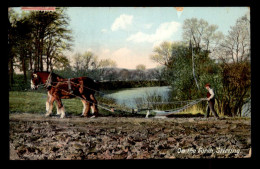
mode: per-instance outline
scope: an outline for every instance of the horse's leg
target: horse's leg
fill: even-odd
[[[55,114],[60,115],[61,114],[60,109],[59,111],[58,105],[56,105],[57,113]]]
[[[94,104],[91,104],[90,109],[91,107],[91,113],[94,114]]]
[[[57,111],[58,112],[57,115],[58,113],[61,114],[60,118],[64,118],[65,116],[65,109],[60,98],[58,97],[56,98],[57,108],[58,106]]]
[[[91,95],[90,93],[90,98],[92,103],[93,103],[91,107],[93,113],[94,110],[94,115],[97,116],[98,116],[98,112],[97,101],[92,93]]]
[[[86,101],[82,99],[81,100],[81,101],[83,105],[82,116],[84,116],[87,105]]]
[[[82,104],[83,102],[84,107],[83,111],[82,116],[87,117],[91,116],[90,115],[90,105],[89,98],[82,95],[82,96],[85,100],[82,99]]]
[[[49,108],[51,96],[49,93],[50,92],[47,92],[47,96],[46,105],[46,112],[50,111],[49,110]]]
[[[50,95],[48,103],[49,105],[48,104],[49,107],[45,115],[47,117],[52,113],[53,105],[54,100],[55,102],[55,97],[51,96]],[[46,104],[47,106],[47,103]],[[46,109],[47,109],[47,108],[46,107]]]

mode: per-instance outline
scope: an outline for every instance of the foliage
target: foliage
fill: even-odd
[[[136,66],[136,69],[142,71],[144,71],[146,68],[146,66],[142,64],[140,64]]]
[[[197,18],[185,19],[183,26],[183,38],[184,42],[172,43],[174,42],[165,42],[154,48],[155,54],[150,58],[153,60],[164,65],[164,79],[167,79],[172,87],[171,100],[190,100],[198,98],[205,97],[205,93],[207,92],[204,87],[205,83],[210,83],[215,93],[216,102],[218,112],[230,116],[241,115],[242,107],[250,97],[251,77],[250,62],[250,21],[246,15],[237,20],[235,26],[232,26],[227,36],[224,36],[221,32],[217,32],[217,25],[211,25],[206,21],[202,19],[198,20]],[[206,102],[199,105],[205,110]],[[196,86],[195,79],[197,78],[199,89]],[[193,63],[195,68],[193,73]],[[188,42],[190,42],[190,46],[188,46]],[[167,53],[171,50],[171,54]]]
[[[176,42],[174,43],[165,41],[163,42],[158,46],[154,47],[153,53],[150,57],[150,59],[154,61],[155,62],[159,63],[161,65],[165,66],[169,66],[169,63],[171,58],[174,51],[173,50],[174,46],[179,44],[180,43],[182,42]]]
[[[221,98],[222,106],[224,114],[230,115],[234,116],[237,115],[241,116],[242,111],[242,107],[250,96],[251,80],[251,74],[250,63],[248,62],[243,62],[241,63],[236,63],[224,64],[222,68],[223,70],[222,74],[223,78],[223,89],[224,97]]]
[[[204,85],[207,83],[211,83],[214,87],[217,80],[218,80],[219,76],[218,77],[219,70],[218,66],[214,62],[214,61],[210,59],[207,51],[200,50],[200,52],[196,52],[196,47],[193,52],[194,57],[196,77],[199,83],[199,91],[196,86],[194,78],[192,72],[192,54],[191,49],[187,46],[183,45],[179,45],[174,47],[175,54],[172,58],[169,66],[167,70],[166,78],[170,80],[173,91],[172,94],[172,100],[190,100],[205,97],[205,90]]]
[[[39,71],[43,71],[45,69],[48,71],[54,69],[63,69],[68,67],[69,63],[68,59],[62,54],[66,50],[70,50],[72,39],[71,32],[68,28],[68,18],[65,13],[65,8],[56,8],[56,10],[51,12],[37,11],[31,11],[27,13],[23,13],[19,14],[14,12],[11,8],[8,13],[8,52],[9,62],[8,67],[11,86],[14,82],[13,75],[14,77],[14,69],[16,68],[20,69],[23,73],[24,77],[24,84],[27,80],[27,72],[35,70]]]

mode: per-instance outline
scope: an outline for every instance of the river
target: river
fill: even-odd
[[[117,104],[124,105],[130,108],[136,108],[136,99],[140,98],[144,98],[150,95],[151,95],[155,94],[160,96],[164,99],[167,99],[168,97],[168,93],[171,89],[171,87],[169,86],[163,86],[159,87],[149,87],[131,88],[122,90],[106,95],[106,97],[110,97],[116,100]]]

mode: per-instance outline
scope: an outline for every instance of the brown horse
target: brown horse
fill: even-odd
[[[61,101],[61,99],[68,99],[78,97],[80,97],[83,104],[83,111],[81,116],[84,117],[90,117],[90,106],[92,110],[92,112],[95,115],[91,117],[97,117],[98,115],[97,101],[94,96],[95,92],[99,90],[98,88],[98,84],[92,79],[87,77],[81,77],[69,79],[66,79],[54,73],[46,72],[41,72],[37,71],[32,73],[31,84],[31,88],[36,90],[37,89],[39,85],[44,85],[48,92],[48,95],[46,103],[46,116],[49,116],[52,112],[53,106],[53,102],[56,101],[57,105],[57,114],[62,118],[66,117],[65,116],[65,110],[63,105]]]

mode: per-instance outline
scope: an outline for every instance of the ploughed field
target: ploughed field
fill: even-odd
[[[247,158],[251,147],[251,120],[248,118],[223,118],[218,120],[213,118],[204,119],[199,117],[189,118],[170,118],[162,119],[152,118],[116,117],[82,118],[75,116],[63,119],[54,116],[45,118],[43,114],[17,113],[11,113],[9,116],[10,152],[10,159],[27,160],[41,160],[45,159],[54,160],[58,160],[105,159],[155,159],[198,158]]]

